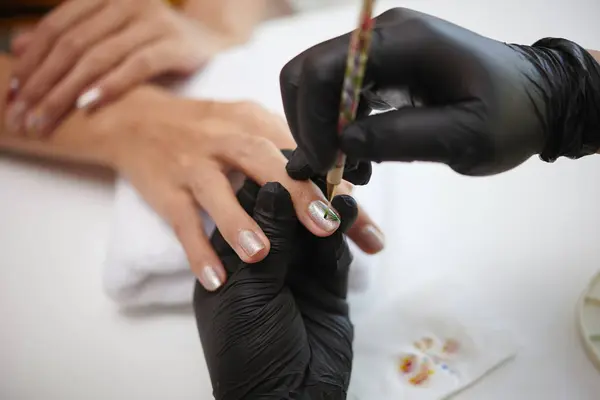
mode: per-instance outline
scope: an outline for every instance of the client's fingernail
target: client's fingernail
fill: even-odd
[[[309,213],[314,222],[321,228],[326,231],[330,232],[334,231],[339,227],[340,223],[340,219],[337,213],[329,206],[322,201],[317,200],[310,203],[309,208]]]
[[[6,114],[5,126],[7,131],[15,133],[20,131],[22,127],[24,115],[28,106],[22,101],[18,101],[11,106],[10,106]]]
[[[219,276],[213,267],[209,266],[206,266],[202,269],[200,278],[201,282],[205,289],[210,290],[208,291],[213,291],[219,288],[223,284]]]
[[[383,233],[373,225],[367,225],[361,230],[360,235],[363,240],[368,247],[374,252],[378,252],[382,250],[385,246],[385,239]]]
[[[238,241],[240,246],[245,253],[250,257],[254,256],[265,248],[264,244],[260,238],[255,232],[248,230],[240,230],[238,237]]]
[[[7,103],[12,102],[16,96],[17,93],[19,88],[19,82],[17,78],[12,78],[9,83],[9,89],[7,95]]]
[[[97,103],[100,99],[102,94],[100,88],[94,88],[85,92],[77,99],[76,106],[79,109],[86,109],[91,107]]]
[[[36,136],[40,134],[43,130],[46,119],[41,113],[37,112],[32,113],[28,114],[25,120],[25,128],[28,135]]]

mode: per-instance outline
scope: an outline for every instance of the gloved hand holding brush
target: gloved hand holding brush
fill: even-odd
[[[508,44],[487,38],[436,17],[398,7],[376,17],[365,77],[365,99],[359,108],[360,115],[338,135],[337,124],[341,91],[350,33],[317,45],[297,56],[283,68],[280,79],[285,113],[298,147],[286,169],[294,179],[306,179],[315,174],[325,173],[333,165],[337,151],[341,149],[351,161],[367,164],[372,161],[426,161],[444,163],[459,173],[469,175],[491,175],[514,168],[535,154],[550,162],[561,156],[576,158],[597,152],[600,146],[600,52],[590,52],[565,39],[543,39],[530,46]],[[359,184],[368,181],[370,169],[364,166],[347,175],[347,179]],[[386,103],[396,109],[368,117],[370,110]]]

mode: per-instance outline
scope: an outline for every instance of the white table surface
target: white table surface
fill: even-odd
[[[511,328],[518,332],[524,348],[515,361],[458,398],[484,400],[506,399],[589,400],[600,399],[600,378],[581,351],[574,326],[574,308],[578,295],[600,264],[597,260],[600,237],[600,156],[577,161],[561,161],[549,166],[534,159],[512,172],[487,179],[462,177],[441,166],[419,164],[387,166],[376,170],[379,180],[394,175],[387,197],[395,203],[386,208],[384,224],[389,244],[385,257],[386,277],[381,293],[399,290],[417,279],[448,273],[473,283],[465,298],[486,301],[501,309]],[[65,400],[212,399],[193,318],[187,310],[166,315],[121,315],[101,292],[101,271],[108,235],[113,193],[110,179],[95,179],[66,169],[6,157],[0,158],[0,371],[0,398],[9,400],[34,399]],[[250,45],[219,58],[193,86],[193,94],[228,99],[251,98],[279,111],[278,72],[286,60],[305,47],[352,28],[357,16],[352,8],[267,24]],[[493,37],[526,44],[544,36],[564,36],[591,48],[600,48],[600,3],[592,0],[511,0],[499,1],[469,0],[417,0],[380,3],[381,10],[397,4],[432,13]]]

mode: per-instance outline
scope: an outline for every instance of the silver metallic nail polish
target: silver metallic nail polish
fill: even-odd
[[[243,251],[249,256],[252,257],[265,248],[265,246],[258,235],[254,232],[249,230],[241,230],[238,235],[238,242]]]
[[[77,99],[76,104],[77,109],[85,109],[93,105],[98,102],[101,97],[102,93],[99,88],[94,88],[85,92]]]
[[[212,266],[206,266],[202,269],[200,278],[204,287],[209,291],[213,291],[219,288],[222,284],[221,280],[216,272]]]
[[[336,211],[325,203],[319,200],[314,200],[316,201],[311,202],[308,208],[309,214],[313,220],[319,227],[328,232],[332,232],[338,228],[340,224],[340,218]]]
[[[367,225],[360,231],[360,235],[369,247],[374,251],[378,251],[382,250],[385,246],[385,240],[384,236],[381,231],[378,230],[375,226],[371,225]]]

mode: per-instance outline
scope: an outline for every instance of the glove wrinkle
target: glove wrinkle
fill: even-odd
[[[309,399],[342,398],[349,383],[351,365],[353,328],[349,320],[345,292],[338,282],[347,282],[348,261],[351,257],[341,230],[326,238],[317,238],[305,229],[296,218],[290,196],[280,184],[268,183],[258,191],[255,202],[250,199],[246,185],[239,195],[245,203],[245,207],[253,203],[253,216],[271,242],[271,251],[263,261],[251,265],[243,263],[227,245],[217,231],[212,239],[229,274],[224,286],[216,292],[207,292],[197,283],[194,295],[194,309],[201,341],[213,388],[214,397],[218,400],[266,399]],[[338,196],[334,200],[344,224],[349,225],[357,216],[356,203],[349,197]]]

